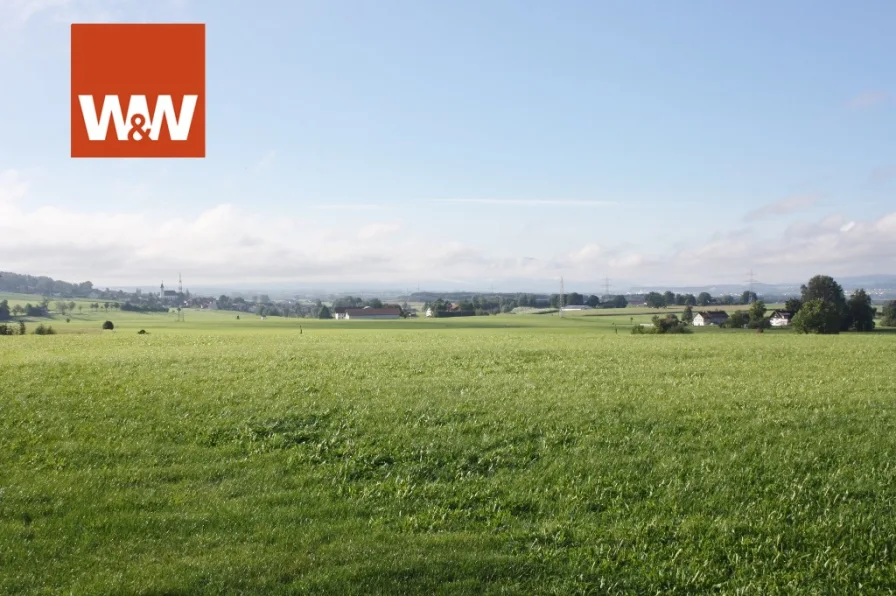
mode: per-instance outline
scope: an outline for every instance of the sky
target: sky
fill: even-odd
[[[896,41],[896,2],[882,1],[602,1],[259,0],[0,0],[0,269],[111,286],[154,286],[181,273],[189,286],[238,284],[308,284],[335,289],[375,284],[426,289],[551,290],[563,276],[568,291],[592,291],[611,286],[728,284],[754,279],[767,283],[801,282],[816,274],[851,275],[896,272]],[[206,159],[71,159],[70,154],[70,24],[79,22],[199,22],[207,25],[207,155]]]

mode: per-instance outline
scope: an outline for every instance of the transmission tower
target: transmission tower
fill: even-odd
[[[607,276],[605,279],[605,296],[609,296],[610,294],[610,288],[609,279]]]
[[[560,285],[559,308],[559,316],[562,317],[563,309],[565,301],[565,294],[563,277],[561,275]]]
[[[179,279],[178,294],[178,298],[179,302],[177,310],[177,322],[185,322],[184,301],[184,297],[182,280],[182,276],[179,272],[178,279]]]
[[[756,295],[755,294],[754,289],[755,280],[753,270],[751,269],[749,273],[748,284],[749,282],[749,289],[751,298]]]

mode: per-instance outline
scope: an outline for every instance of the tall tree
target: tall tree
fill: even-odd
[[[666,303],[663,296],[657,292],[651,292],[646,295],[645,299],[645,303],[648,307],[657,309],[665,307]]]
[[[765,315],[767,309],[765,303],[760,300],[755,300],[751,305],[749,311],[749,317],[751,321],[759,321],[763,319]]]
[[[709,293],[704,291],[697,296],[696,301],[697,305],[705,307],[711,304],[713,300],[713,298]]]
[[[0,303],[0,321],[11,320],[11,315],[10,308],[8,304],[8,300],[2,300]]]
[[[867,295],[864,289],[859,289],[852,294],[847,303],[848,317],[850,324],[850,328],[862,332],[872,331],[875,326],[876,309],[872,305],[871,297]]]
[[[757,295],[754,291],[747,290],[742,293],[741,300],[742,304],[751,304],[759,299]]]
[[[801,287],[801,299],[804,303],[817,299],[829,304],[838,317],[838,326],[841,331],[848,330],[851,325],[844,290],[832,277],[824,275],[816,275],[809,280],[809,282]]]
[[[890,327],[896,327],[896,300],[891,300],[882,308],[882,319],[881,324]]]

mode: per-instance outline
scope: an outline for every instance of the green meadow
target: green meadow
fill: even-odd
[[[630,324],[649,321],[652,311],[632,308],[610,314],[524,315],[366,322],[267,318],[229,312],[187,311],[181,323],[173,315],[89,312],[39,321],[53,325],[57,335],[0,337],[0,594],[691,594],[892,593],[896,586],[896,332],[805,337],[789,331],[698,330],[688,335],[631,335]],[[115,322],[114,331],[100,330],[105,319]]]

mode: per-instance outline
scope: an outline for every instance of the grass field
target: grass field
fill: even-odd
[[[647,322],[651,312],[630,310],[610,316],[503,316],[466,319],[357,322],[267,319],[233,313],[188,311],[183,324],[168,315],[88,314],[50,321],[59,335],[0,337],[0,593],[279,594],[532,593],[891,593],[896,587],[896,375],[896,332],[805,337],[782,329],[763,333],[702,329],[686,336],[632,336],[628,317]],[[106,317],[117,324],[113,332],[99,331]]]

